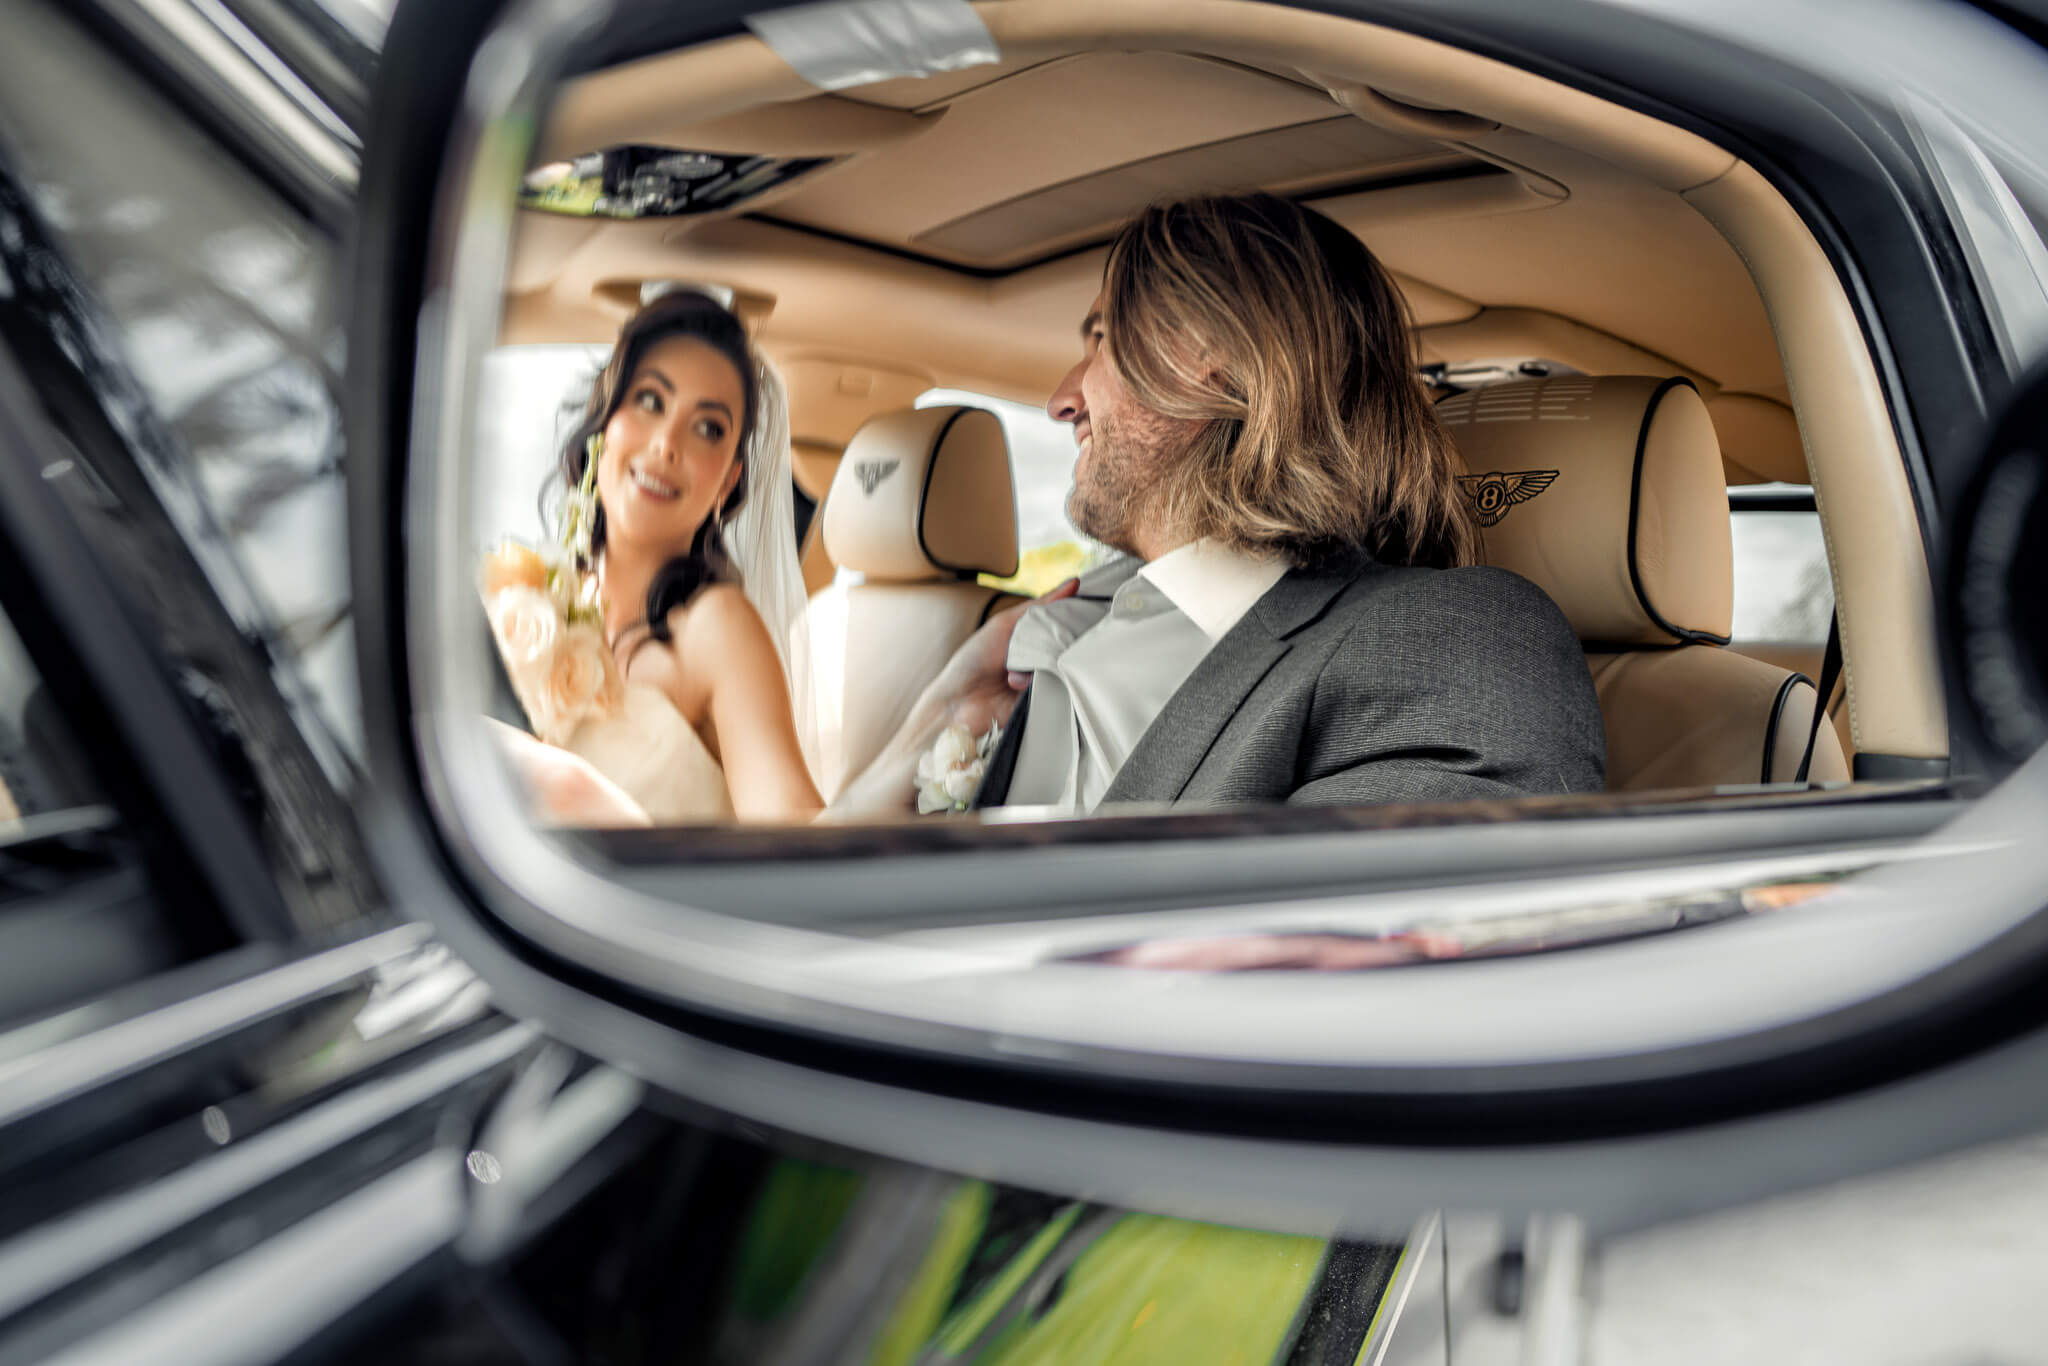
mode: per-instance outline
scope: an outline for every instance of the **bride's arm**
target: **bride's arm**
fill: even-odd
[[[810,820],[823,806],[801,751],[782,665],[761,617],[740,591],[724,586],[703,590],[686,611],[679,653],[691,668],[704,668],[709,696],[707,737],[723,769],[736,816],[747,821]]]
[[[650,825],[649,817],[632,798],[579,756],[543,742],[526,733],[487,717],[483,718],[493,739],[524,785],[532,818],[539,825],[601,828]]]

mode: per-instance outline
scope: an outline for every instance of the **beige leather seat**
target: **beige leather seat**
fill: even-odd
[[[999,419],[984,409],[937,407],[884,414],[866,422],[846,445],[821,514],[826,551],[840,571],[835,582],[812,596],[808,614],[815,662],[820,738],[820,787],[828,799],[872,760],[952,653],[1008,597],[975,581],[978,574],[1014,575],[1019,564],[1016,507],[1008,447]]]
[[[1469,472],[1461,482],[1482,524],[1488,562],[1518,572],[1541,586],[1562,608],[1584,644],[1605,720],[1608,789],[1622,791],[1792,781],[1806,742],[1816,694],[1812,680],[1726,649],[1733,614],[1732,543],[1724,471],[1714,427],[1696,389],[1681,379],[1575,376],[1489,387],[1450,397],[1436,407]],[[1811,781],[1845,781],[1849,772],[1832,725],[1819,730],[1809,775]]]

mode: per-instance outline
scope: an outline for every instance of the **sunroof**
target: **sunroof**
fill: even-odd
[[[523,206],[566,215],[620,219],[685,216],[731,207],[829,163],[833,157],[783,158],[630,144],[535,168],[524,180],[519,198]]]

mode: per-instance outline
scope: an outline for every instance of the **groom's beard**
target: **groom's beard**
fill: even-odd
[[[1135,442],[1123,421],[1105,415],[1091,420],[1091,441],[1084,475],[1079,466],[1067,502],[1067,513],[1074,526],[1092,539],[1127,554],[1139,555],[1135,542],[1148,497],[1155,495],[1158,481],[1168,476],[1173,462],[1143,437],[1163,438],[1164,433],[1138,433]]]

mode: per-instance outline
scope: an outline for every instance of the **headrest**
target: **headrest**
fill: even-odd
[[[988,410],[958,405],[887,413],[865,422],[844,448],[824,509],[823,538],[831,561],[872,578],[903,581],[989,574],[1008,577],[1018,569],[1016,506],[1007,442],[999,419]]]
[[[1584,643],[1614,646],[1727,643],[1732,614],[1732,540],[1724,471],[1714,427],[1699,393],[1684,379],[1573,376],[1489,386],[1445,399],[1435,407],[1466,468],[1459,482],[1481,525],[1487,563],[1517,572],[1543,588],[1562,609]]]

